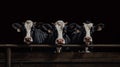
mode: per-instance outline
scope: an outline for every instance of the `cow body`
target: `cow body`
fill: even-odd
[[[93,26],[93,23],[87,21],[85,22],[84,22],[82,26],[79,25],[75,23],[70,24],[68,27],[68,33],[70,38],[71,36],[71,43],[76,44],[81,44],[82,46],[82,51],[84,51],[88,53],[89,52],[90,52],[88,48],[89,46],[90,45],[91,45],[93,41],[92,36],[92,34],[96,31],[101,31],[103,27],[104,24],[99,24],[95,26],[94,24]]]
[[[82,41],[82,30],[81,26],[76,23],[72,23],[68,25],[67,29],[67,33],[71,40],[71,42],[69,43],[74,44],[78,44],[79,42],[79,45]]]

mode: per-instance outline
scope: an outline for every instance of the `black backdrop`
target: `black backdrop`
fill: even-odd
[[[105,24],[105,28],[100,32],[95,32],[94,35],[94,43],[120,43],[120,32],[119,27],[120,23],[119,18],[120,13],[119,6],[118,2],[108,1],[86,1],[82,2],[78,1],[74,1],[70,0],[72,1],[44,1],[40,2],[25,1],[27,2],[20,1],[14,2],[16,1],[11,1],[1,2],[0,8],[1,6],[0,13],[0,33],[0,43],[18,43],[21,38],[19,33],[16,33],[16,32],[11,26],[12,23],[18,22],[18,23],[26,21],[28,19],[38,22],[46,22],[51,23],[49,22],[54,22],[57,20],[62,19],[63,21],[67,21],[71,23],[72,22],[78,23],[82,25],[82,22],[86,20],[86,19],[90,19],[94,24],[100,23],[104,23]]]

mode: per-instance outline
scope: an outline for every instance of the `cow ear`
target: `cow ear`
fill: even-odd
[[[18,27],[17,32],[21,32],[21,28],[19,28]]]
[[[67,22],[65,22],[65,25],[69,23]]]
[[[33,25],[36,26],[37,22],[33,22]]]
[[[85,23],[86,22],[83,22],[83,26]]]
[[[55,25],[56,24],[52,22],[51,24]]]
[[[53,31],[49,29],[50,30],[47,30],[48,33],[52,33]]]
[[[26,22],[22,22],[22,25],[26,24],[24,23]]]
[[[96,31],[100,31],[104,28],[104,24],[102,23],[100,23],[95,26],[96,30]]]
[[[21,32],[22,25],[18,23],[13,23],[12,26],[16,31],[17,29],[17,32]]]
[[[78,33],[82,32],[78,29],[75,31]]]

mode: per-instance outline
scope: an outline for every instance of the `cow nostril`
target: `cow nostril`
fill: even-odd
[[[57,39],[57,42],[58,44],[62,44],[64,40],[62,39]]]
[[[91,38],[89,37],[85,37],[86,42],[87,41],[90,41]]]
[[[63,42],[63,39],[59,39],[56,41],[60,42]]]
[[[26,41],[31,41],[31,38],[25,38]]]
[[[28,40],[31,40],[31,38],[28,38]]]
[[[59,42],[59,40],[55,40],[58,42]]]
[[[92,39],[89,37],[85,37],[85,39]]]
[[[63,42],[63,39],[59,40],[62,42]]]

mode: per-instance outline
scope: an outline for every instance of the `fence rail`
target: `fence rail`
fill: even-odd
[[[1,60],[0,63],[7,63],[6,64],[7,66],[5,67],[11,67],[12,63],[36,63],[41,62],[42,63],[46,62],[47,63],[46,61],[16,61],[12,60],[11,55],[12,57],[12,53],[11,49],[14,48],[18,48],[25,47],[23,48],[32,47],[40,47],[38,48],[47,47],[45,48],[50,47],[56,47],[48,44],[33,44],[29,45],[23,44],[0,44],[0,48],[2,48],[6,49],[6,56],[7,54],[5,61],[3,59],[3,62]],[[88,46],[90,47],[107,47],[120,48],[120,44],[94,44],[92,45]],[[112,63],[120,63],[120,59],[114,58],[116,59],[108,59],[108,61],[106,62],[104,62],[105,59],[102,60],[100,59],[96,61],[95,60],[89,62],[96,62],[97,64],[97,61],[100,62],[106,63],[113,60],[115,61],[111,62]],[[81,45],[77,44],[67,44],[63,45],[63,47],[81,47]],[[71,60],[71,62],[74,62],[72,63],[77,62],[78,62],[78,61],[82,63],[86,61],[84,60],[80,60],[82,61],[76,60]],[[51,63],[56,62],[56,63],[59,61],[51,61]],[[67,62],[70,60],[65,61]]]
[[[55,47],[55,46],[47,44],[29,44],[31,45],[23,44],[0,44],[0,47],[14,47],[18,48],[23,47]],[[89,47],[120,47],[120,44],[92,44],[94,45],[89,45]],[[66,44],[61,46],[65,47],[81,47],[81,45],[79,44]]]

